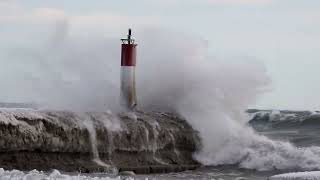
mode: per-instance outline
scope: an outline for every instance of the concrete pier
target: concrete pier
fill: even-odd
[[[102,172],[108,169],[106,166],[115,167],[120,171],[132,171],[136,173],[159,173],[181,171],[189,169],[194,169],[200,165],[193,159],[192,155],[200,145],[200,140],[198,134],[185,120],[171,113],[151,112],[146,112],[138,111],[133,114],[112,114],[107,112],[83,113],[79,113],[60,111],[38,111],[28,110],[0,111],[0,167],[7,169],[32,170],[32,169],[45,170],[56,169],[69,172]],[[93,160],[98,157],[105,165],[102,165]]]

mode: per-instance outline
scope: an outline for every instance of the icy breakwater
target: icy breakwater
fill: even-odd
[[[198,166],[197,162],[193,160],[192,155],[199,146],[200,140],[198,134],[185,120],[171,113],[147,112],[138,111],[134,113],[115,115],[109,112],[77,113],[61,111],[15,110],[0,110],[0,167],[6,169],[33,170],[31,169],[44,170],[59,169],[59,170],[72,172],[76,171],[87,172],[95,172],[104,171],[110,166],[115,167],[120,171],[124,171],[131,170],[137,173],[150,173],[179,171],[188,169],[192,169]]]

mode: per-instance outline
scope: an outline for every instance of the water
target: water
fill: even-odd
[[[250,121],[250,125],[257,131],[261,134],[269,137],[275,140],[288,141],[298,147],[302,147],[319,146],[320,144],[320,128],[320,112],[304,111],[279,111],[269,110],[267,111],[261,111],[252,113],[253,119]]]

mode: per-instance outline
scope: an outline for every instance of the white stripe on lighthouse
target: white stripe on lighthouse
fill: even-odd
[[[126,107],[133,108],[136,106],[137,102],[135,84],[135,66],[121,66],[121,104]]]

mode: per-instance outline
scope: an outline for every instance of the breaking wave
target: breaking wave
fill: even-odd
[[[287,125],[291,127],[294,125],[301,127],[301,126],[314,125],[319,125],[320,123],[320,113],[317,111],[289,111],[269,110],[249,110],[250,122],[252,124],[271,124],[275,126],[280,125],[284,126]]]
[[[282,174],[273,176],[268,179],[273,180],[300,180],[298,179],[305,180],[319,180],[320,178],[320,172],[318,171],[312,171],[310,172],[298,172]]]

